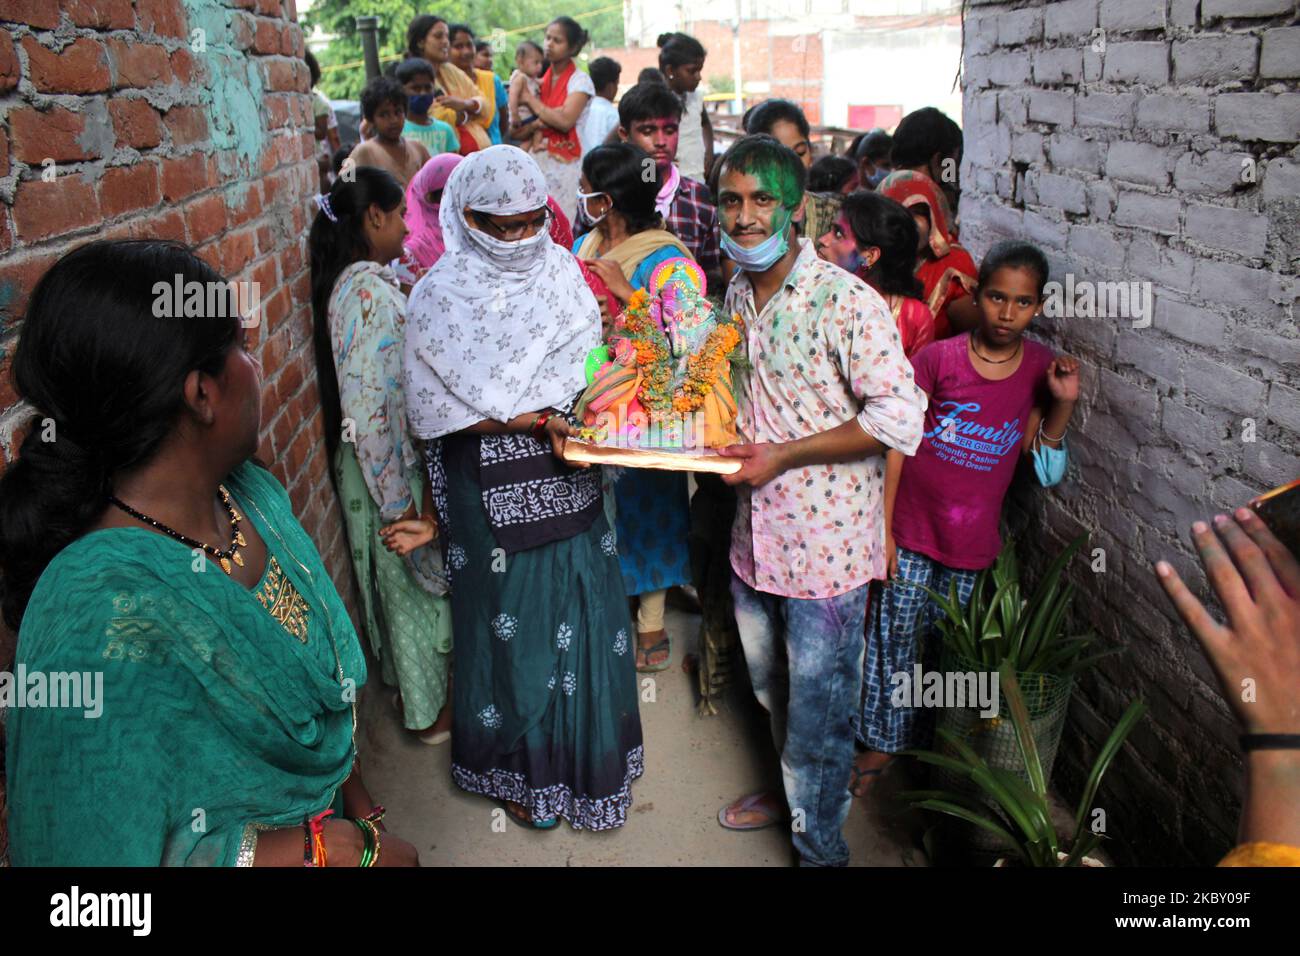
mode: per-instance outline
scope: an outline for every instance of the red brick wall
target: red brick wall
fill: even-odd
[[[741,46],[742,78],[744,82],[764,81],[771,84],[771,92],[762,96],[749,95],[746,100],[747,107],[769,96],[790,99],[802,107],[810,123],[819,125],[822,114],[823,49],[820,34],[789,36],[771,35],[768,20],[744,21],[741,26]],[[703,73],[704,81],[720,76],[732,77],[733,69],[733,37],[731,25],[716,21],[695,21],[688,30],[704,47],[708,54]],[[620,83],[625,87],[632,85],[642,67],[658,65],[658,49],[641,47],[592,49],[590,57],[609,56],[624,65]]]
[[[311,197],[318,189],[303,40],[293,0],[206,0],[204,25],[222,35],[208,38],[205,52],[192,49],[194,23],[181,0],[2,0],[0,15],[0,467],[12,460],[30,411],[15,396],[8,371],[27,299],[36,280],[60,255],[91,238],[160,237],[186,241],[228,278],[259,282],[263,320],[250,334],[263,365],[263,438],[259,454],[289,491],[297,515],[316,542],[344,599],[355,609],[354,588],[338,505],[328,479],[311,345],[310,284],[306,243]],[[234,136],[214,89],[251,69],[263,88],[252,109],[253,135]],[[0,669],[6,666],[4,634],[0,634]]]

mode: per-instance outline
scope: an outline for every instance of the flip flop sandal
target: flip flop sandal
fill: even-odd
[[[855,764],[851,769],[851,780],[848,786],[849,791],[855,799],[863,797],[867,794],[856,792],[860,782],[865,777],[878,777],[894,763],[892,758],[879,768],[861,769]]]
[[[551,817],[541,821],[531,820],[526,820],[512,811],[505,801],[496,801],[498,806],[502,808],[509,819],[522,828],[530,830],[550,830],[555,828],[559,822],[557,817]]]
[[[854,766],[851,771],[852,777],[848,787],[849,791],[854,798],[860,798],[866,795],[866,792],[858,792],[859,783],[865,777],[877,777],[881,775],[884,768],[868,769],[864,769]]]
[[[651,673],[664,671],[670,666],[671,656],[671,639],[666,635],[664,639],[647,648],[643,647],[638,643],[638,652],[645,657],[646,665],[637,667],[637,673]],[[650,657],[667,649],[668,655],[661,664],[653,665],[649,664]]]
[[[783,814],[773,817],[760,807],[768,795],[764,793],[757,793],[743,798],[738,805],[729,804],[720,809],[718,816],[718,820],[721,826],[726,829],[740,831],[760,830],[785,823],[786,819]],[[726,815],[728,810],[734,806],[737,812],[758,812],[767,817],[767,821],[760,824],[749,824],[745,825],[727,822]]]

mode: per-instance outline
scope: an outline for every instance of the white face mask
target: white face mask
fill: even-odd
[[[536,235],[518,240],[503,240],[492,236],[481,230],[469,226],[468,233],[470,238],[484,253],[487,257],[500,266],[515,271],[531,263],[540,246],[550,241],[548,229],[540,229]]]
[[[579,207],[579,211],[583,220],[588,224],[594,227],[606,218],[608,214],[608,210],[599,217],[592,216],[587,205],[589,200],[598,196],[607,195],[606,193],[600,192],[583,193],[580,189],[576,194],[580,203]]]

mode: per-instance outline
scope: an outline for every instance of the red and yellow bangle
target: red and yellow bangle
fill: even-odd
[[[546,424],[556,413],[552,410],[548,409],[540,414],[531,427],[530,432],[534,438],[540,438]]]
[[[323,834],[325,818],[332,815],[334,811],[330,808],[307,820],[305,824],[307,831],[307,842],[310,853],[304,861],[305,866],[323,867],[327,866],[327,857]]]

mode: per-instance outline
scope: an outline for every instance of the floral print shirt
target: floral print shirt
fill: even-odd
[[[406,304],[391,267],[372,261],[359,261],[345,268],[337,279],[328,304],[330,334],[337,373],[346,441],[349,419],[353,427],[356,454],[366,485],[385,522],[396,520],[412,504],[409,476],[419,471],[419,458],[407,433],[402,371]]]
[[[727,292],[726,307],[744,318],[750,370],[737,387],[738,426],[744,441],[781,443],[814,435],[855,419],[865,432],[889,447],[911,456],[920,444],[926,398],[916,386],[894,321],[884,300],[859,278],[817,257],[811,240],[801,239],[799,256],[781,288],[757,314],[752,285],[743,269],[735,273]],[[885,575],[883,494],[884,457],[875,455],[860,462],[816,465],[790,470],[760,488],[739,487],[730,558],[735,573],[750,587],[779,596],[804,599],[832,598]]]

